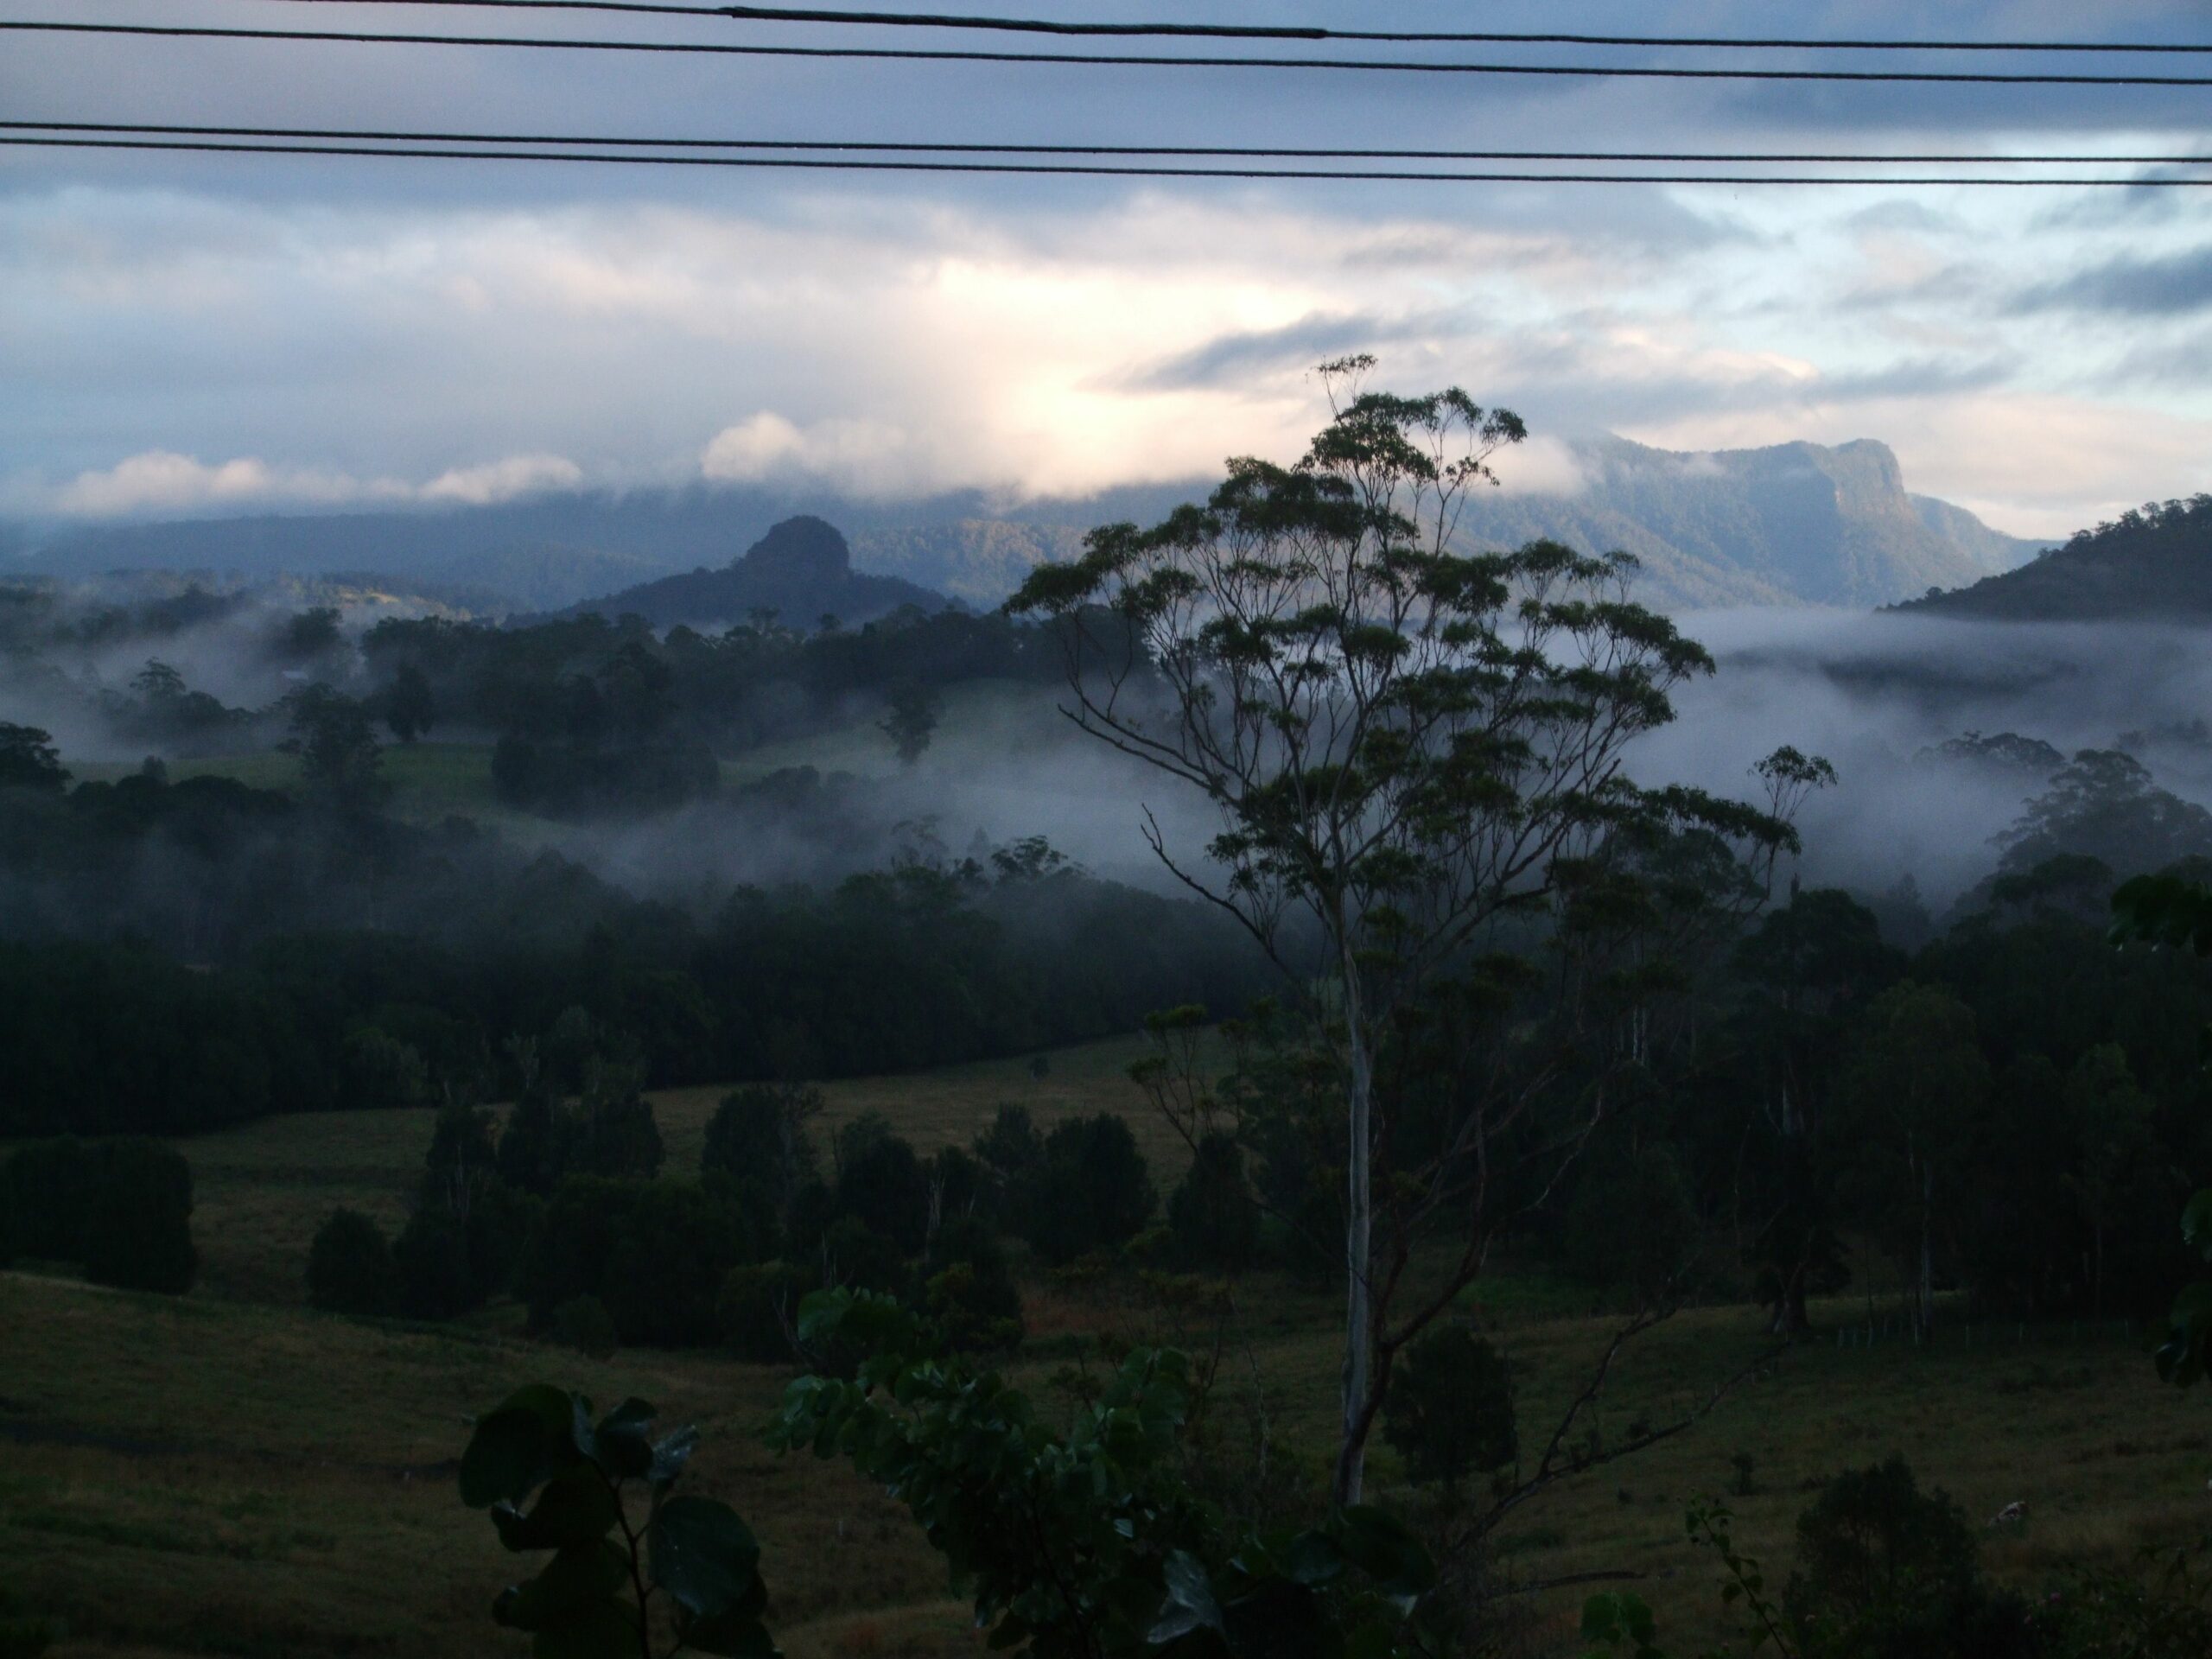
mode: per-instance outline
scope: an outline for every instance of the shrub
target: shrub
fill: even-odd
[[[1518,1454],[1515,1407],[1508,1363],[1489,1343],[1462,1325],[1444,1325],[1434,1328],[1414,1344],[1392,1375],[1383,1408],[1383,1435],[1405,1461],[1409,1478],[1417,1484],[1437,1484],[1453,1496],[1468,1476],[1504,1466]]]
[[[664,1151],[652,1106],[640,1093],[641,1075],[635,1070],[595,1060],[588,1065],[580,1107],[556,1118],[555,1166],[561,1176],[577,1175],[649,1179],[658,1174]]]
[[[879,1292],[905,1300],[911,1293],[912,1279],[906,1255],[895,1241],[873,1230],[859,1217],[848,1215],[839,1217],[827,1230],[822,1241],[823,1277],[825,1283],[853,1289]]]
[[[1688,1185],[1675,1155],[1662,1147],[1649,1146],[1603,1160],[1590,1171],[1574,1196],[1562,1236],[1563,1266],[1590,1286],[1624,1291],[1640,1302],[1659,1299],[1678,1282],[1692,1262],[1699,1237],[1699,1221]]]
[[[923,1299],[929,1316],[944,1329],[951,1345],[957,1350],[990,1351],[1018,1347],[1025,1333],[1022,1305],[999,1240],[986,1224],[971,1218],[943,1224],[932,1243]]]
[[[1258,1224],[1257,1205],[1245,1176],[1243,1152],[1232,1138],[1218,1132],[1205,1135],[1198,1141],[1192,1166],[1169,1198],[1168,1220],[1177,1257],[1185,1267],[1236,1272],[1249,1265],[1255,1251]]]
[[[785,1363],[794,1357],[793,1341],[800,1299],[818,1287],[818,1276],[801,1267],[782,1261],[734,1267],[725,1278],[716,1307],[724,1340],[738,1358],[761,1363]]]
[[[990,1128],[976,1136],[972,1149],[999,1192],[1002,1203],[1010,1192],[1044,1164],[1044,1142],[1027,1107],[1007,1104],[998,1107]]]
[[[25,1143],[0,1166],[0,1208],[5,1209],[15,1253],[30,1258],[75,1262],[81,1260],[97,1167],[96,1146],[69,1136]]]
[[[537,1201],[512,1192],[487,1176],[452,1206],[421,1201],[391,1249],[401,1281],[401,1309],[410,1318],[442,1320],[474,1310],[512,1287],[531,1237]]]
[[[928,1229],[929,1182],[912,1144],[892,1133],[886,1120],[870,1113],[849,1124],[837,1138],[835,1203],[838,1216],[855,1218],[895,1243],[902,1253],[912,1255],[922,1250]]]
[[[814,1151],[804,1125],[823,1109],[821,1090],[804,1085],[755,1084],[726,1095],[708,1123],[702,1160],[702,1175],[722,1174],[781,1214],[816,1172]]]
[[[310,1247],[306,1278],[309,1303],[320,1310],[354,1315],[387,1315],[398,1311],[403,1295],[400,1272],[389,1243],[373,1220],[357,1211],[342,1207],[333,1211],[315,1234]]]
[[[543,1196],[550,1195],[557,1182],[556,1154],[559,1104],[551,1093],[543,1086],[533,1086],[524,1092],[509,1115],[497,1146],[497,1169],[501,1179],[512,1188]]]
[[[192,1184],[188,1160],[172,1148],[149,1141],[119,1141],[99,1147],[85,1227],[81,1260],[87,1277],[98,1284],[180,1295],[189,1289],[196,1275],[198,1255],[191,1237]]]
[[[1042,1259],[1061,1266],[1091,1253],[1119,1248],[1141,1230],[1154,1208],[1154,1192],[1146,1166],[1125,1121],[1103,1112],[1092,1117],[1071,1120],[1056,1127],[1044,1142],[1043,1163],[1025,1185],[1017,1205],[1024,1234]]]
[[[583,1295],[570,1299],[555,1309],[550,1325],[554,1339],[594,1359],[604,1359],[614,1353],[619,1344],[618,1332],[604,1305],[595,1296]]]
[[[1785,1588],[1783,1604],[1793,1624],[1803,1634],[1840,1626],[1889,1633],[1885,1639],[1860,1643],[1869,1656],[1915,1651],[1912,1632],[1981,1621],[1987,1598],[1978,1581],[1975,1537],[1959,1506],[1940,1489],[1923,1494],[1903,1457],[1893,1454],[1879,1465],[1840,1474],[1828,1481],[1796,1522],[1798,1563]]]
[[[533,1231],[519,1286],[533,1330],[549,1329],[556,1309],[579,1295],[595,1295],[610,1316],[622,1344],[683,1346],[711,1344],[720,1332],[715,1299],[731,1267],[765,1258],[772,1233],[746,1211],[696,1186],[576,1176],[563,1181]]]

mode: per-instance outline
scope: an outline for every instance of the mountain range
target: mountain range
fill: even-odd
[[[734,569],[776,524],[805,516],[838,525],[857,570],[981,609],[998,603],[1036,563],[1073,556],[1090,526],[1123,518],[1148,522],[1205,490],[1198,482],[1124,487],[1090,497],[1006,503],[969,490],[903,502],[753,486],[549,493],[501,505],[448,509],[220,518],[40,529],[0,526],[0,564],[75,577],[123,569],[202,570],[246,582],[290,575],[372,574],[436,596],[498,597],[485,609],[552,613],[584,604],[647,609],[735,602],[760,570],[722,595],[702,580]],[[1607,437],[1572,446],[1575,486],[1548,493],[1509,487],[1476,492],[1461,524],[1472,543],[1507,546],[1548,536],[1586,550],[1626,550],[1643,562],[1637,597],[1669,611],[1730,606],[1877,606],[1972,582],[2027,562],[2044,546],[1996,532],[1962,508],[1906,491],[1895,454],[1876,441],[1684,454]],[[868,620],[874,600],[790,588],[775,606],[792,623],[832,611],[849,622]]]

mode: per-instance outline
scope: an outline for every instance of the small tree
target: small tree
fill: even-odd
[[[911,1143],[893,1133],[887,1120],[871,1112],[845,1126],[835,1139],[837,1167],[833,1193],[837,1213],[857,1219],[876,1233],[895,1243],[902,1253],[912,1256],[923,1250],[928,1233],[930,1186],[928,1178]]]
[[[181,1295],[189,1289],[196,1275],[199,1257],[189,1230],[193,1198],[190,1167],[183,1156],[171,1148],[149,1141],[118,1141],[99,1146],[86,1219],[82,1260],[87,1278],[99,1284]]]
[[[798,1190],[816,1174],[816,1159],[806,1126],[823,1113],[825,1103],[819,1088],[797,1084],[753,1084],[726,1095],[708,1122],[702,1157],[702,1175],[725,1177],[782,1217]]]
[[[1216,1131],[1204,1136],[1196,1147],[1192,1166],[1170,1198],[1167,1209],[1169,1228],[1179,1258],[1189,1266],[1235,1272],[1249,1265],[1256,1243],[1259,1210],[1245,1175],[1243,1150],[1232,1136]]]
[[[344,1206],[334,1211],[318,1230],[311,1243],[306,1277],[310,1305],[323,1311],[357,1315],[387,1315],[398,1311],[402,1288],[398,1269],[384,1233],[369,1217]]]
[[[1064,1265],[1088,1254],[1119,1248],[1142,1230],[1152,1216],[1157,1198],[1144,1160],[1126,1122],[1110,1113],[1063,1122],[1045,1139],[1042,1165],[1027,1184],[1019,1211],[1021,1230],[1039,1255],[1050,1264]]]
[[[436,711],[435,696],[429,679],[418,664],[410,662],[402,664],[381,696],[385,721],[393,736],[403,744],[410,744],[433,729]]]
[[[1502,1354],[1462,1324],[1436,1325],[1410,1349],[1404,1365],[1395,1371],[1383,1410],[1383,1437],[1405,1461],[1408,1477],[1417,1484],[1438,1484],[1454,1502],[1466,1478],[1512,1464],[1519,1448],[1510,1367]]]
[[[66,787],[71,776],[61,766],[49,732],[33,727],[0,720],[0,788],[19,788],[57,791]]]
[[[1488,458],[1526,433],[1510,411],[1483,410],[1457,389],[1412,399],[1359,390],[1371,358],[1324,365],[1334,416],[1294,467],[1239,457],[1205,507],[1185,506],[1151,530],[1120,523],[1092,531],[1081,560],[1034,569],[1008,608],[1049,618],[1068,655],[1069,715],[1081,729],[1198,792],[1220,812],[1221,831],[1205,848],[1221,874],[1207,880],[1147,815],[1149,843],[1182,880],[1236,918],[1303,989],[1315,985],[1284,924],[1294,912],[1311,919],[1325,946],[1314,1021],[1340,1061],[1344,1121],[1343,1264],[1347,1304],[1336,1496],[1357,1500],[1366,1446],[1394,1359],[1478,1273],[1494,1221],[1456,1191],[1501,1125],[1473,1098],[1408,1168],[1391,1164],[1400,1086],[1388,1046],[1478,947],[1488,923],[1596,886],[1609,899],[1682,839],[1737,849],[1759,874],[1796,839],[1785,819],[1791,796],[1827,776],[1826,766],[1786,750],[1768,762],[1769,810],[1735,807],[1691,791],[1640,791],[1621,771],[1627,746],[1673,717],[1669,692],[1714,664],[1667,620],[1627,601],[1628,556],[1586,557],[1550,541],[1502,554],[1463,551],[1458,525],[1466,492],[1492,479]],[[1439,1212],[1467,1218],[1452,1281],[1391,1317],[1421,1227]],[[1376,1252],[1377,1192],[1384,1201],[1382,1251]]]
[[[877,727],[887,736],[902,766],[912,766],[929,747],[940,717],[943,701],[937,690],[918,681],[907,680],[894,685],[889,695],[890,711]]]
[[[300,756],[302,779],[312,796],[346,813],[366,812],[380,803],[389,789],[381,775],[381,747],[375,738],[368,711],[361,702],[323,684],[315,683],[288,696],[290,735],[284,746]]]
[[[1880,1616],[1889,1622],[1919,1607],[1938,1607],[1972,1591],[1977,1580],[1975,1538],[1958,1505],[1940,1490],[1923,1494],[1903,1458],[1894,1454],[1879,1465],[1841,1474],[1830,1480],[1797,1522],[1798,1566],[1785,1591],[1784,1605],[1801,1632],[1823,1624],[1849,1624]]]

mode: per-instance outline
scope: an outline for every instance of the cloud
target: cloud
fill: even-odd
[[[584,476],[575,463],[555,455],[517,455],[480,466],[452,469],[419,487],[390,477],[365,480],[327,467],[275,465],[251,455],[208,464],[194,456],[154,449],[129,457],[108,468],[83,471],[66,484],[42,493],[17,491],[47,511],[70,517],[103,518],[280,505],[317,507],[414,502],[488,505],[540,491],[577,486]]]
[[[1866,371],[1822,377],[1808,390],[1808,395],[1823,400],[1860,401],[1905,397],[1922,397],[1980,391],[2005,383],[2017,372],[2017,365],[2005,359],[1961,362],[1940,359],[1913,359]]]
[[[209,466],[189,455],[156,449],[134,455],[107,469],[84,472],[53,494],[52,507],[65,514],[88,516],[118,516],[146,512],[173,512],[287,499],[306,504],[329,505],[360,499],[365,486],[345,474],[321,470],[273,467],[257,458],[242,457]]]
[[[763,411],[719,432],[706,446],[699,460],[702,475],[715,481],[753,483],[824,483],[866,498],[913,493],[927,471],[909,434],[891,423],[832,417],[802,426],[773,411]]]
[[[1247,385],[1256,378],[1310,369],[1324,359],[1378,348],[1392,341],[1433,335],[1446,321],[1437,317],[1391,320],[1356,313],[1313,314],[1278,327],[1230,332],[1127,372],[1108,378],[1105,383],[1119,390],[1138,392],[1217,388],[1226,385]]]
[[[1498,453],[1491,461],[1501,489],[1530,496],[1566,497],[1579,494],[1590,482],[1585,461],[1573,446],[1556,438],[1537,436]]]
[[[2212,309],[2212,243],[2174,255],[2153,258],[2121,257],[2057,281],[2031,287],[2015,297],[2012,308],[2021,314],[2063,308],[2141,317],[2183,315]]]
[[[426,500],[448,501],[472,505],[490,505],[537,493],[576,487],[583,482],[583,472],[575,462],[556,454],[522,454],[483,465],[448,470],[423,486],[419,493]]]

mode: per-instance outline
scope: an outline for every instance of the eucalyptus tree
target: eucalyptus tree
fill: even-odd
[[[1219,812],[1220,830],[1202,849],[1210,873],[1146,813],[1147,840],[1180,880],[1234,915],[1300,985],[1294,937],[1309,918],[1327,947],[1326,985],[1303,985],[1339,1052],[1345,1122],[1344,1267],[1348,1287],[1337,1497],[1357,1501],[1366,1447],[1395,1354],[1446,1306],[1427,1295],[1393,1321],[1404,1256],[1376,1262],[1376,1197],[1428,1185],[1402,1212],[1422,1217],[1445,1201],[1476,1218],[1484,1203],[1488,1123],[1478,1104],[1424,1141],[1441,1153],[1394,1167],[1392,1091],[1376,1087],[1382,1051],[1506,916],[1555,909],[1568,894],[1612,892],[1688,845],[1725,846],[1737,874],[1795,844],[1786,810],[1826,766],[1787,751],[1768,764],[1769,808],[1739,807],[1688,790],[1644,791],[1622,770],[1629,745],[1672,718],[1671,690],[1714,667],[1708,652],[1626,595],[1635,562],[1624,554],[1586,557],[1550,540],[1499,553],[1466,550],[1459,526],[1470,492],[1494,480],[1491,457],[1526,436],[1522,421],[1454,389],[1413,398],[1362,389],[1370,358],[1323,365],[1333,416],[1294,466],[1236,458],[1205,505],[1184,505],[1150,530],[1118,523],[1092,531],[1079,560],[1036,569],[1007,608],[1049,620],[1067,655],[1070,716],[1082,730],[1203,794]],[[1478,1270],[1484,1228],[1471,1224],[1454,1277],[1461,1286]]]

